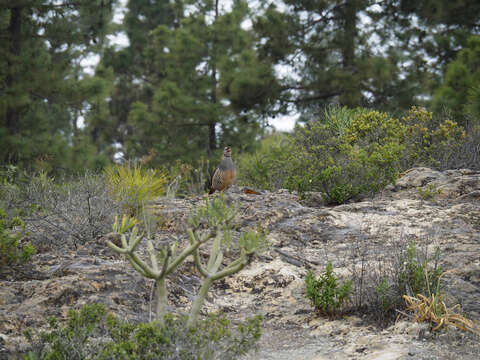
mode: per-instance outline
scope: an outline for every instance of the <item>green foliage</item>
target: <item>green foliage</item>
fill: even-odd
[[[205,224],[209,227],[214,228],[220,228],[226,230],[231,228],[237,212],[235,208],[227,204],[222,196],[206,199],[206,206],[198,206],[191,214],[188,221],[190,226],[193,228],[199,228],[201,224]]]
[[[423,200],[428,200],[432,199],[436,196],[440,194],[441,194],[441,190],[436,188],[435,185],[431,184],[428,184],[422,188],[418,188],[418,191]]]
[[[154,198],[165,194],[167,181],[167,176],[164,172],[151,169],[146,169],[137,163],[128,163],[123,165],[116,164],[105,169],[105,174],[110,191],[114,199],[121,203],[127,213],[131,215],[140,214],[147,203]]]
[[[450,169],[460,165],[455,161],[460,152],[464,151],[461,146],[466,142],[466,131],[454,121],[448,119],[443,119],[435,118],[432,113],[423,108],[412,107],[409,111],[407,115],[401,118],[401,122],[406,126],[406,132],[404,152],[401,163],[402,169],[406,169],[416,166],[426,166],[442,170],[446,169]]]
[[[415,166],[426,166],[441,170],[468,165],[475,168],[474,154],[478,141],[474,135],[479,131],[472,127],[468,133],[455,122],[442,116],[435,116],[424,108],[412,107],[406,115],[398,119],[382,112],[359,108],[354,109],[331,107],[325,110],[321,118],[307,123],[303,126],[297,126],[293,135],[273,135],[263,140],[255,154],[243,154],[239,160],[239,182],[244,185],[273,190],[281,188],[298,191],[302,197],[314,190],[324,193],[327,202],[338,204],[367,195],[374,194],[390,183],[395,181],[399,172]]]
[[[306,291],[306,296],[310,301],[315,310],[328,315],[335,315],[348,301],[351,290],[352,281],[350,280],[346,281],[343,285],[340,285],[337,278],[333,272],[333,265],[329,262],[326,267],[325,272],[316,279],[311,271],[308,271],[305,279]]]
[[[374,193],[395,180],[398,172],[398,163],[403,150],[402,141],[406,128],[397,120],[384,113],[359,109],[332,108],[325,113],[325,118],[321,121],[317,120],[295,129],[294,142],[297,149],[294,160],[296,168],[286,181],[287,188],[301,192],[312,191],[320,191],[326,194],[327,200],[332,203],[343,203],[358,196]]]
[[[386,314],[392,310],[392,303],[390,291],[390,287],[387,280],[386,279],[382,279],[376,288],[376,292],[378,297],[378,301],[381,308],[380,312],[384,314]]]
[[[225,10],[218,2],[201,1],[187,10],[180,2],[166,6],[164,18],[142,35],[143,41],[132,45],[128,50],[132,51],[134,46],[142,48],[142,60],[146,65],[139,68],[135,58],[124,57],[132,63],[131,67],[117,69],[121,73],[138,72],[133,76],[123,79],[127,88],[134,88],[138,97],[129,96],[129,103],[120,105],[122,114],[117,117],[125,117],[125,109],[128,115],[127,122],[130,130],[122,140],[127,157],[143,157],[154,151],[162,156],[153,159],[155,166],[170,164],[179,161],[195,164],[201,154],[212,157],[216,150],[226,144],[238,149],[250,148],[258,136],[263,134],[265,122],[263,116],[276,100],[276,79],[272,62],[258,58],[252,33],[242,27],[242,22],[248,19],[249,11],[246,1],[234,2],[229,10]],[[142,3],[138,6],[131,4],[132,18],[139,9],[149,13],[161,5]],[[132,39],[140,36],[135,28],[128,35]],[[138,84],[137,78],[147,78],[148,82]],[[118,54],[111,53],[113,57],[120,56],[125,50]],[[126,95],[115,94],[115,99]],[[142,28],[150,24],[141,24]]]
[[[163,326],[156,322],[135,324],[120,320],[116,315],[107,312],[103,304],[84,305],[79,311],[69,310],[66,323],[62,324],[55,318],[49,320],[51,330],[42,332],[37,338],[30,329],[25,334],[31,345],[31,350],[22,358],[30,360],[65,359],[79,360],[90,359],[100,360],[113,359],[136,359],[140,360],[155,359],[176,359],[180,360],[209,359],[235,359],[251,350],[260,337],[261,316],[248,319],[243,323],[234,325],[222,315],[211,315],[205,319],[198,322],[195,328],[186,327],[186,317],[166,315]]]
[[[421,45],[412,49],[411,37],[419,37],[420,30],[411,28],[407,19],[399,16],[399,4],[389,1],[380,5],[374,11],[369,2],[346,1],[341,3],[328,1],[300,1],[288,0],[285,7],[270,3],[264,3],[264,7],[258,17],[254,19],[254,28],[260,40],[258,46],[261,55],[275,60],[288,69],[279,79],[281,92],[278,100],[287,108],[294,103],[298,112],[310,119],[317,116],[327,104],[333,104],[352,107],[365,105],[383,110],[392,110],[405,109],[415,101],[415,95],[421,92],[428,75],[423,69]],[[372,33],[377,34],[385,47],[377,50],[368,43]],[[368,25],[358,20],[361,13],[367,19]],[[317,21],[327,13],[329,21]],[[406,64],[405,57],[411,60],[412,64]],[[378,30],[378,24],[383,24],[382,31]],[[298,61],[300,55],[303,61]]]
[[[241,234],[239,240],[239,245],[240,251],[244,254],[251,256],[253,254],[259,254],[266,250],[269,246],[269,243],[266,237],[267,231],[260,226],[255,229],[251,229],[248,231]]]
[[[29,171],[45,171],[56,174],[66,171],[75,171],[104,165],[108,158],[100,147],[96,147],[95,134],[99,132],[95,127],[90,128],[87,123],[85,129],[78,129],[77,120],[86,113],[87,108],[94,110],[98,102],[105,101],[92,86],[87,86],[92,77],[86,74],[80,64],[80,59],[101,51],[113,11],[113,2],[90,1],[80,1],[69,4],[58,4],[53,1],[32,0],[17,7],[17,3],[3,2],[0,11],[0,32],[6,35],[0,45],[1,60],[0,65],[0,91],[2,95],[0,102],[0,164],[13,164]]]
[[[443,272],[442,268],[438,265],[440,253],[439,248],[436,248],[434,255],[430,258],[425,254],[423,258],[419,255],[416,244],[411,241],[404,255],[402,271],[400,272],[399,281],[399,287],[415,295],[418,294],[429,296],[434,289],[438,289],[439,280]]]
[[[436,89],[434,94],[433,103],[435,110],[440,111],[446,108],[454,112],[455,117],[460,119],[465,118],[465,115],[474,115],[470,118],[475,122],[480,121],[480,113],[477,108],[478,100],[478,88],[480,85],[480,67],[478,66],[480,59],[480,35],[472,35],[468,40],[466,46],[458,52],[455,60],[448,64],[443,83]]]
[[[20,247],[19,240],[23,238],[25,225],[19,217],[9,218],[4,210],[0,207],[0,271],[6,267],[14,264],[27,262],[36,251],[35,247],[29,242]]]
[[[284,183],[287,177],[289,169],[289,163],[294,147],[289,135],[281,134],[274,134],[261,140],[260,147],[253,153],[245,153],[240,156],[238,160],[238,183],[243,185],[250,186],[261,189],[274,190],[284,187]]]

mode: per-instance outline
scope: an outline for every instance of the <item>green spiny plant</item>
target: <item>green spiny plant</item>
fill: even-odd
[[[193,255],[196,266],[203,278],[201,287],[193,302],[190,314],[188,318],[188,326],[194,327],[198,319],[199,312],[207,294],[213,282],[237,272],[250,262],[253,256],[263,250],[267,246],[265,234],[257,231],[250,231],[241,235],[237,243],[239,254],[236,260],[227,265],[223,265],[223,250],[232,246],[231,230],[236,213],[234,209],[226,204],[222,196],[206,202],[206,205],[198,208],[192,213],[189,219],[187,231],[190,245],[179,251],[177,241],[159,251],[155,249],[151,240],[147,238],[147,249],[150,256],[150,266],[135,253],[137,247],[144,236],[139,232],[134,218],[124,216],[122,220],[117,219],[113,225],[113,233],[107,237],[107,245],[116,252],[126,257],[134,269],[144,276],[155,280],[157,295],[157,319],[161,322],[166,312],[167,296],[165,278],[175,270],[188,256]],[[210,250],[210,255],[207,265],[203,264],[200,258],[198,248],[213,238],[214,240]],[[130,235],[126,234],[130,229]]]
[[[343,285],[340,285],[337,278],[333,272],[333,266],[329,261],[324,273],[317,278],[314,275],[310,270],[308,271],[305,279],[306,291],[306,296],[310,301],[315,310],[328,315],[333,315],[348,301],[351,289],[351,280],[346,281]]]
[[[110,192],[115,200],[122,204],[125,210],[128,214],[133,216],[141,213],[144,205],[154,198],[165,194],[168,177],[164,172],[151,169],[145,169],[139,163],[128,164],[110,166],[105,169],[105,174]]]
[[[136,254],[136,249],[144,237],[135,224],[139,221],[134,218],[124,215],[120,222],[117,216],[115,223],[112,225],[113,232],[107,239],[107,245],[113,250],[121,255],[125,256],[135,270],[145,277],[155,280],[157,296],[157,305],[156,309],[157,319],[161,322],[163,321],[167,305],[167,292],[165,282],[165,278],[203,243],[216,235],[210,232],[203,234],[196,243],[192,244],[181,252],[177,254],[177,242],[158,251],[155,249],[151,240],[147,238],[147,249],[150,256],[150,266]],[[127,238],[126,233],[131,229],[129,236]],[[116,244],[113,239],[116,238]]]
[[[225,204],[223,198],[217,198],[210,201],[207,200],[206,206],[199,209],[190,217],[190,223],[194,228],[197,227],[204,221],[210,226],[216,228],[216,234],[210,252],[207,264],[203,264],[200,258],[198,247],[195,249],[194,254],[195,265],[203,278],[202,284],[192,306],[188,321],[188,326],[194,326],[197,320],[201,307],[210,288],[213,282],[238,272],[251,261],[254,255],[263,251],[268,245],[266,241],[266,237],[263,231],[252,230],[241,234],[238,243],[238,248],[240,253],[237,259],[222,267],[224,249],[231,247],[231,230],[232,222],[236,214],[235,210]],[[198,233],[189,229],[188,232],[190,243],[193,245],[200,240]]]

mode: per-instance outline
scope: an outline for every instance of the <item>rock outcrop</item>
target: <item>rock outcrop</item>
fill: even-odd
[[[316,316],[304,295],[304,277],[308,269],[319,274],[330,260],[338,274],[347,276],[359,258],[358,249],[363,249],[362,260],[374,262],[391,255],[388,250],[398,241],[411,240],[431,251],[437,246],[441,249],[441,265],[447,271],[444,291],[449,302],[461,304],[463,311],[473,320],[480,321],[480,172],[457,170],[439,172],[424,168],[415,168],[404,174],[397,182],[373,198],[338,206],[323,206],[318,193],[305,201],[285,190],[247,194],[235,186],[227,192],[227,199],[238,207],[238,232],[260,225],[268,231],[270,249],[241,272],[216,284],[209,295],[205,305],[205,311],[222,311],[235,320],[259,313],[265,316],[265,329],[259,353],[249,355],[248,359],[339,359],[348,358],[371,359],[448,359],[452,358],[477,359],[480,352],[478,340],[456,330],[430,339],[428,327],[404,319],[385,329],[377,328],[360,315],[350,315],[333,320]],[[43,253],[36,255],[32,262],[11,273],[0,275],[0,358],[25,346],[22,331],[29,327],[43,327],[47,316],[65,316],[69,308],[78,308],[85,303],[102,302],[113,311],[133,320],[149,321],[151,314],[152,282],[141,278],[127,263],[98,242],[72,252]],[[173,237],[184,238],[185,223],[191,209],[205,201],[205,196],[185,199],[158,198],[152,205],[155,214],[161,218],[161,229],[155,236],[159,242]],[[169,306],[172,311],[187,311],[198,281],[189,262],[169,279]]]

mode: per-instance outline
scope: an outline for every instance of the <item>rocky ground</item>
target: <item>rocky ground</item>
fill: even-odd
[[[414,239],[418,246],[432,253],[437,245],[441,251],[441,264],[448,272],[444,279],[445,297],[451,305],[459,303],[469,319],[480,321],[480,173],[467,170],[439,172],[417,167],[404,174],[397,183],[371,199],[339,206],[324,206],[318,193],[306,200],[284,191],[247,194],[235,187],[228,191],[228,199],[239,208],[238,231],[260,225],[268,230],[269,250],[238,274],[217,283],[207,298],[204,311],[221,311],[234,320],[259,313],[264,315],[264,330],[259,351],[248,355],[246,359],[480,359],[480,337],[452,329],[433,335],[428,325],[412,323],[407,317],[400,317],[394,325],[378,327],[367,314],[348,314],[335,320],[316,316],[305,297],[304,278],[308,268],[318,275],[331,260],[338,275],[348,276],[361,262],[378,263],[392,255],[399,243]],[[0,359],[12,357],[14,352],[25,347],[25,340],[21,334],[27,327],[41,328],[44,324],[47,316],[65,316],[68,310],[93,302],[103,302],[113,311],[129,319],[146,321],[150,319],[152,283],[134,272],[128,263],[113,253],[100,241],[78,249],[41,252],[29,264],[0,276]],[[186,199],[157,199],[152,206],[162,220],[161,229],[156,235],[158,242],[176,236],[181,240],[184,235],[185,220],[191,209],[204,201],[204,196]],[[169,306],[172,311],[187,311],[198,281],[187,262],[178,274],[169,279]]]

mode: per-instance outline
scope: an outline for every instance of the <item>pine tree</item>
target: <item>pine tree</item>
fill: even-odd
[[[264,7],[263,14],[255,23],[255,27],[261,40],[260,47],[263,54],[290,70],[288,74],[282,78],[282,94],[280,99],[286,108],[292,105],[307,118],[318,115],[329,104],[336,104],[349,107],[362,106],[370,106],[383,109],[409,108],[417,92],[418,80],[405,67],[405,59],[388,40],[386,36],[379,36],[383,29],[379,28],[385,20],[385,13],[380,6],[374,6],[375,2],[366,0],[329,1],[319,0],[287,0],[282,7],[269,4]]]
[[[153,31],[142,54],[145,66],[136,78],[142,95],[130,107],[124,144],[127,157],[131,158],[150,157],[156,165],[168,163],[176,160],[195,161],[202,156],[212,156],[218,148],[229,144],[238,150],[249,146],[263,130],[262,119],[275,98],[276,82],[271,62],[262,61],[256,53],[251,32],[242,27],[243,21],[249,17],[249,9],[245,1],[234,1],[232,10],[223,10],[218,0],[197,2],[189,8],[188,13],[181,13],[172,24],[159,24]]]
[[[82,84],[84,75],[79,61],[87,55],[100,50],[111,18],[113,1],[109,0],[50,1],[42,0],[24,0],[14,1],[0,0],[0,31],[2,38],[0,45],[0,91],[2,98],[0,105],[0,163],[11,163],[30,168],[40,168],[50,171],[71,167],[73,138],[76,134],[76,126],[77,118],[83,110],[90,94]]]
[[[435,111],[441,111],[448,108],[451,111],[457,120],[465,120],[466,115],[474,115],[470,118],[476,123],[480,123],[480,110],[479,106],[480,98],[480,36],[475,35],[470,37],[465,48],[460,51],[455,60],[448,65],[444,80],[434,93],[433,104]]]

